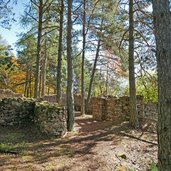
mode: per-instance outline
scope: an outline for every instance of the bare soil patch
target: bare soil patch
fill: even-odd
[[[65,137],[61,139],[49,138],[48,137],[39,135],[38,131],[29,126],[23,128],[19,127],[0,127],[0,140],[1,148],[12,150],[17,152],[17,154],[13,154],[2,152],[0,152],[0,171],[72,171],[142,171],[146,171],[150,169],[150,165],[157,160],[157,138],[156,133],[152,133],[133,130],[130,128],[127,122],[120,123],[114,122],[100,122],[93,120],[89,115],[84,118],[80,117],[76,117],[75,131],[69,134]]]

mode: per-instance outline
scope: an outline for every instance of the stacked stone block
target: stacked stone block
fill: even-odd
[[[31,124],[34,126],[38,127],[41,133],[45,133],[48,135],[59,136],[63,136],[66,132],[66,114],[65,109],[64,107],[60,107],[57,103],[52,104],[47,102],[40,102],[32,99],[20,98],[5,98],[0,101],[0,125],[5,126],[12,125],[27,124]]]
[[[129,97],[127,96],[122,96],[124,97],[120,97],[120,99],[122,106],[122,116],[123,120],[129,120]]]
[[[26,122],[30,122],[33,120],[33,116],[34,102],[35,104],[34,100],[30,99],[14,98],[5,98],[0,101],[0,125],[13,125],[22,124]]]
[[[115,120],[122,121],[129,120],[130,115],[129,104],[129,98],[128,96],[124,96],[119,98],[113,97],[97,97],[92,99],[92,104],[91,102],[93,118],[97,120],[102,120],[117,121]],[[156,116],[157,110],[156,111],[157,107],[154,105],[153,105],[150,107],[149,105],[145,105],[143,96],[137,96],[137,109],[139,121],[142,121],[145,117],[145,115]],[[151,112],[150,110],[151,108]]]
[[[151,103],[145,103],[144,108],[144,118],[146,119],[147,118],[152,120],[157,121],[158,116],[157,115],[158,111],[157,113],[158,107],[157,103],[149,102]]]
[[[105,120],[113,121],[116,120],[120,120],[122,116],[122,105],[120,99],[118,99],[115,97],[110,97],[106,99],[106,115]]]
[[[105,111],[106,113],[105,108],[105,98],[103,98],[93,97],[91,100],[91,104],[93,116],[94,119],[99,120],[105,120]]]
[[[35,102],[34,115],[35,113],[34,119],[34,123],[39,127],[40,131],[47,134],[48,135],[63,136],[66,132],[67,131],[66,124],[66,117],[65,108],[63,107],[61,107],[56,104],[50,104],[47,102],[37,102],[36,104]]]

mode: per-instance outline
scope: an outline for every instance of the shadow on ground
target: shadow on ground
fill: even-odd
[[[131,131],[131,128],[129,127],[127,122],[120,123],[114,122],[101,122],[93,120],[90,116],[83,118],[78,116],[76,119],[76,131],[67,135],[67,136],[61,139],[50,138],[45,136],[40,135],[38,131],[30,126],[18,127],[0,127],[0,144],[10,144],[14,145],[19,144],[16,148],[20,154],[15,155],[6,154],[0,153],[0,167],[4,170],[25,170],[23,171],[32,170],[56,170],[63,171],[72,170],[76,171],[81,169],[82,170],[92,171],[97,170],[103,170],[107,169],[105,160],[101,159],[101,156],[98,156],[99,153],[104,150],[105,152],[109,150],[109,151],[120,143],[122,138],[121,135],[122,131],[127,132]]]

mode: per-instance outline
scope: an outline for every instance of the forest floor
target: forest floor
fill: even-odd
[[[106,122],[100,122],[93,120],[89,115],[84,118],[80,117],[76,117],[75,131],[66,135],[63,139],[52,139],[39,135],[37,131],[28,126],[24,128],[14,127],[0,127],[0,171],[145,171],[149,170],[152,163],[156,163],[157,159],[157,138],[156,133],[151,133],[144,131],[133,130],[129,127],[127,122],[119,123],[104,121]]]

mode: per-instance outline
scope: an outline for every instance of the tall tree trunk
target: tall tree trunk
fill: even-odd
[[[101,39],[98,40],[98,45],[97,46],[95,59],[92,72],[89,85],[88,93],[87,102],[87,106],[90,102],[90,99],[92,91],[92,87],[94,79],[96,69],[97,63],[97,62],[99,55],[100,49]]]
[[[83,44],[82,51],[83,51],[82,54],[82,62],[81,77],[81,115],[84,116],[85,114],[85,95],[84,80],[84,75],[85,59],[85,52],[86,38],[86,34],[85,30],[86,24],[86,0],[82,0],[84,1],[83,18],[83,28],[82,32],[83,38],[83,42],[82,46]]]
[[[48,84],[48,97],[50,94],[50,84]]]
[[[40,76],[39,81],[39,86],[38,97],[41,97],[41,93],[42,81],[42,74],[43,76],[42,71],[42,67],[40,70],[39,78]]]
[[[38,31],[37,46],[37,50],[36,63],[36,67],[35,80],[35,84],[34,97],[37,98],[39,93],[38,94],[39,90],[39,85],[40,69],[40,64],[41,48],[41,44],[42,28],[43,12],[43,0],[39,0],[39,6],[38,10],[39,12],[38,27]]]
[[[71,13],[72,5],[72,0],[68,0],[68,13],[67,30],[67,115],[68,113],[67,122],[67,127],[68,131],[72,131],[74,127],[74,107],[73,90],[73,67],[72,50],[72,11]]]
[[[95,59],[92,72],[91,76],[90,81],[88,92],[87,101],[87,106],[90,102],[90,98],[91,96],[93,83],[96,69],[98,57],[99,57],[101,43],[101,39],[99,37],[98,41],[97,46]],[[100,28],[100,34],[102,32],[102,28],[104,20],[102,18]],[[102,10],[103,12],[103,9]]]
[[[42,69],[42,87],[41,96],[44,97],[46,88],[46,75],[47,61],[47,38],[45,38],[45,44],[44,59]]]
[[[62,81],[62,70],[61,72],[62,66],[62,58],[63,44],[63,40],[62,42],[63,36],[63,22],[64,8],[64,4],[63,0],[61,0],[60,16],[60,23],[59,38],[59,43],[58,54],[58,58],[57,73],[57,102],[60,103],[61,99],[62,89],[61,91],[62,87],[61,89]]]
[[[158,115],[158,162],[159,170],[162,171],[170,171],[171,169],[171,17],[169,3],[171,2],[168,0],[153,0],[153,12],[154,16],[155,32],[156,39],[157,53],[158,75],[158,108],[159,106]]]
[[[32,95],[32,67],[30,67],[30,74],[29,79],[30,77],[29,85],[29,89],[30,87],[29,92],[29,96],[31,99]]]
[[[108,70],[109,66],[109,61],[107,60],[106,74],[106,96],[110,95],[109,94],[109,68]]]
[[[138,125],[137,109],[136,104],[136,90],[135,81],[134,64],[134,17],[133,0],[129,0],[129,85],[130,101],[130,106],[129,104],[130,110],[130,123],[133,127],[137,127]]]
[[[27,97],[28,97],[28,81],[29,77],[28,79],[29,72],[28,65],[26,71],[25,83],[24,96]]]

